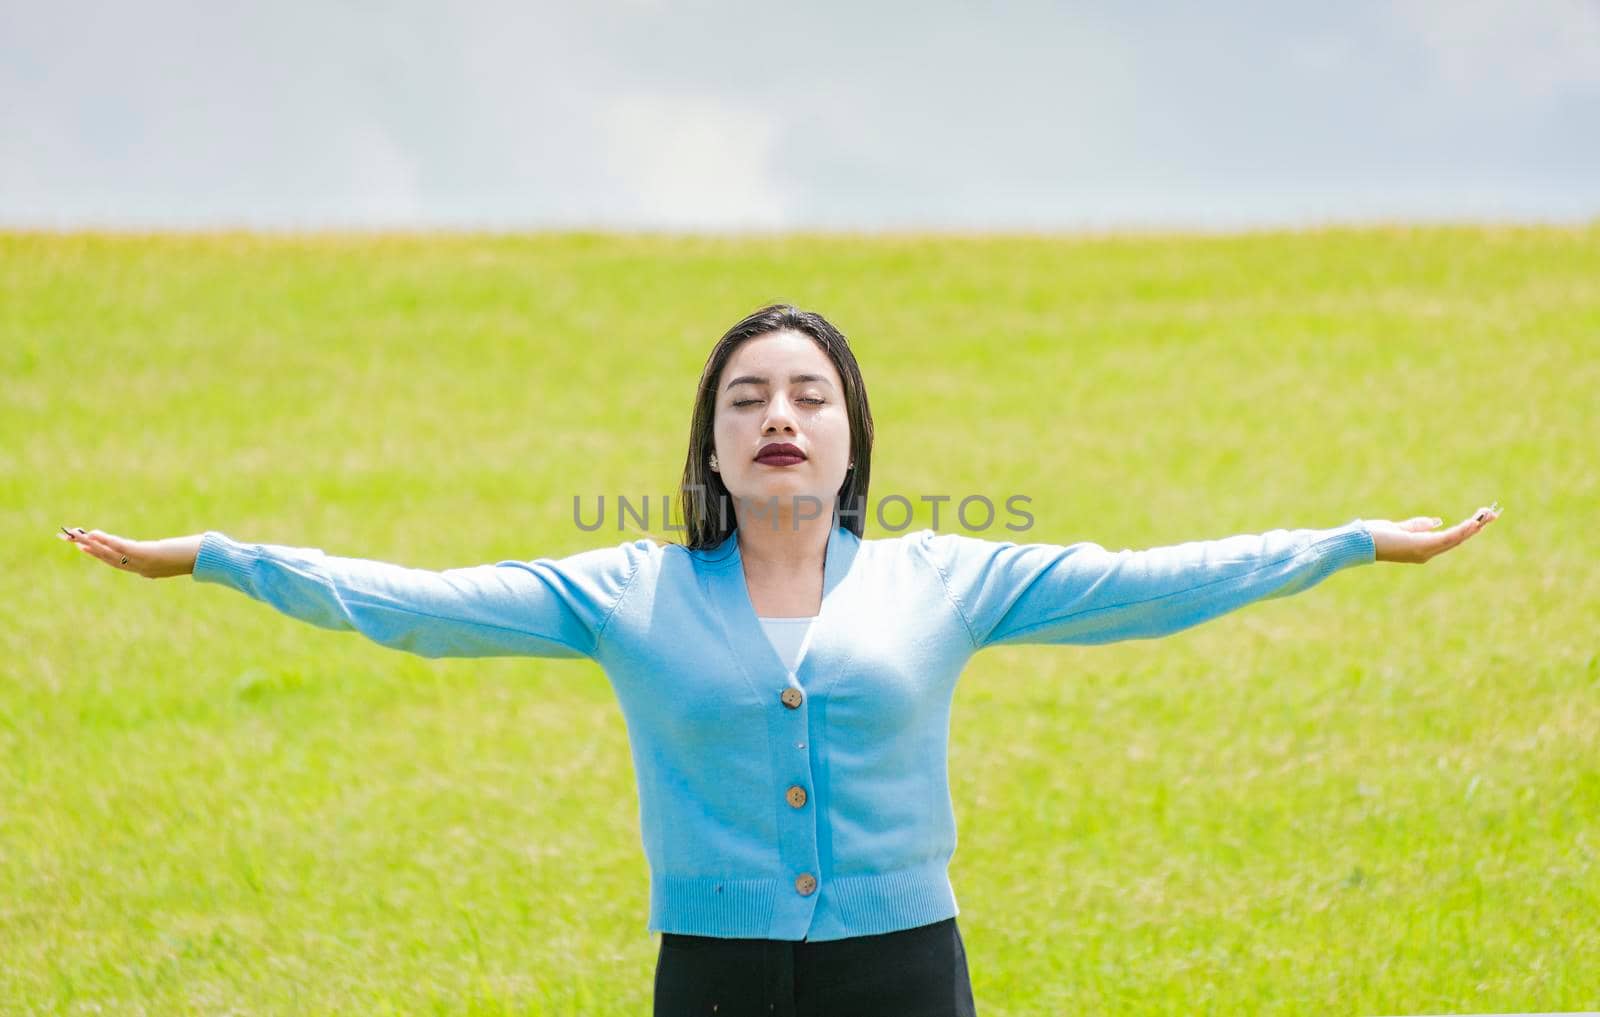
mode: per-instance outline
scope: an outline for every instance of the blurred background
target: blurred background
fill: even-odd
[[[657,2],[535,3],[19,3],[0,4],[0,224],[16,226],[619,228],[684,230],[889,229],[1229,228],[1376,220],[1579,220],[1600,210],[1600,4],[1592,0],[1355,2],[1342,4],[758,3]]]

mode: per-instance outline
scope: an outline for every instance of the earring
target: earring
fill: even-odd
[[[713,453],[709,458],[709,467],[713,470],[718,470],[718,461],[716,455]]]

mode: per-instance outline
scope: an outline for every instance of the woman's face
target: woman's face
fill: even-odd
[[[816,503],[799,503],[802,514],[829,517],[834,507],[834,499],[845,479],[850,458],[850,430],[841,381],[831,360],[810,336],[794,331],[778,331],[748,340],[735,350],[718,378],[713,433],[720,477],[731,494],[742,501],[769,505],[773,496],[779,498],[779,512],[786,516],[796,505],[790,500],[806,494],[817,499]],[[762,452],[783,444],[795,447],[803,458],[758,458]]]

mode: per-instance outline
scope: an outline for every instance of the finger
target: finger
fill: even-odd
[[[114,550],[107,541],[107,535],[97,530],[85,532],[77,538],[77,543],[84,552],[114,567],[124,567],[120,559],[124,552]]]
[[[1427,545],[1425,551],[1430,557],[1457,546],[1477,533],[1496,518],[1497,513],[1489,513],[1486,508],[1456,524],[1449,529],[1434,535],[1439,538],[1438,542]]]
[[[126,568],[131,564],[130,549],[130,542],[120,537],[96,530],[91,532],[91,538],[99,549],[105,552],[105,560],[114,566]]]
[[[63,527],[65,538],[80,546],[85,546],[92,542],[92,536],[90,532],[81,527],[69,528]]]
[[[1499,514],[1486,507],[1480,509],[1470,517],[1459,524],[1457,528],[1461,531],[1463,539],[1478,532],[1495,519]]]
[[[1402,528],[1412,531],[1428,531],[1439,525],[1441,521],[1435,517],[1419,517],[1408,519],[1399,524]]]
[[[131,564],[130,547],[128,541],[110,534],[98,534],[98,542],[108,553],[108,561],[120,567],[127,568]]]
[[[1417,533],[1413,547],[1417,555],[1417,560],[1424,561],[1456,546],[1475,531],[1473,521],[1469,519],[1443,530],[1436,531],[1430,530]]]

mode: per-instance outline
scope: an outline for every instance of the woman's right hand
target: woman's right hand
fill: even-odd
[[[1408,563],[1424,563],[1433,557],[1459,545],[1500,517],[1500,508],[1497,500],[1493,505],[1481,508],[1472,516],[1444,531],[1434,531],[1434,527],[1443,524],[1438,517],[1415,517],[1398,523],[1385,520],[1363,520],[1373,538],[1375,549],[1375,560]]]
[[[183,536],[153,541],[130,540],[97,530],[69,529],[63,527],[57,538],[77,544],[81,552],[92,556],[117,569],[153,579],[192,574],[202,535]]]

